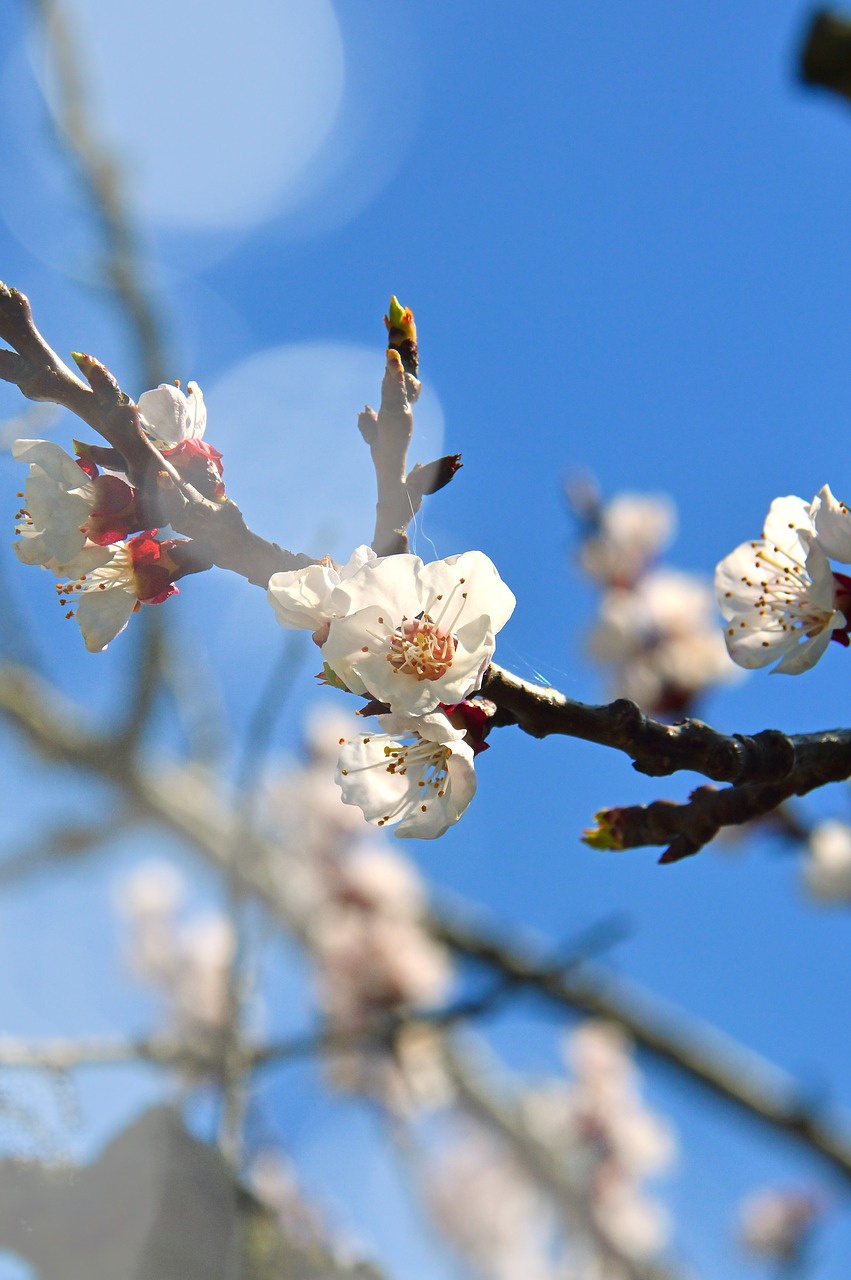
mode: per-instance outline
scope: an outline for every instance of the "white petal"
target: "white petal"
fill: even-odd
[[[851,563],[851,513],[845,505],[837,501],[826,484],[820,491],[813,503],[815,513],[814,521],[818,543],[827,555],[843,563]]]
[[[157,388],[145,392],[139,397],[138,407],[157,441],[169,448],[190,437],[193,426],[192,407],[183,392],[173,384],[160,384]]]
[[[267,597],[275,612],[279,624],[284,627],[314,631],[334,615],[330,606],[331,596],[340,579],[336,565],[316,564],[300,570],[280,572],[273,575],[268,584]]]
[[[454,747],[448,765],[448,776],[444,798],[435,797],[427,804],[425,814],[420,806],[415,805],[411,813],[396,829],[396,836],[402,838],[434,839],[445,833],[447,829],[461,818],[475,795],[477,784],[472,749],[462,742]]]
[[[472,749],[462,742],[449,744],[442,756],[439,744],[424,743],[415,733],[401,741],[393,735],[365,734],[346,743],[341,752],[336,779],[341,788],[344,802],[358,806],[368,821],[379,826],[400,824],[397,834],[405,837],[436,838],[461,817],[475,793],[476,785]],[[444,759],[446,775],[441,775],[439,786],[433,785],[428,766],[436,759]],[[400,768],[401,757],[397,752],[410,748],[410,761]]]
[[[511,616],[516,604],[514,595],[502,580],[491,560],[480,551],[471,551],[425,565],[419,576],[423,598],[430,601],[439,594],[449,597],[463,578],[463,612],[459,613],[458,621],[451,624],[451,630],[456,631],[458,627],[484,614],[490,619],[492,632],[497,633]],[[432,608],[432,617],[437,617],[436,611]],[[453,610],[450,602],[446,609]]]
[[[86,484],[89,478],[67,452],[55,443],[42,440],[18,440],[12,443],[12,454],[16,460],[40,467],[46,475],[66,489],[72,489]]]
[[[207,420],[207,413],[202,392],[198,384],[194,382],[189,382],[186,387],[189,393],[188,400],[190,419],[190,423],[187,429],[187,439],[201,439],[205,432]]]
[[[834,627],[831,626],[815,636],[800,643],[782,659],[772,673],[795,674],[801,674],[814,666],[827,650]]]
[[[467,731],[465,727],[456,728],[441,710],[420,716],[386,714],[375,716],[376,720],[384,733],[397,736],[415,732],[428,741],[439,743],[446,743],[464,740]]]
[[[409,619],[415,618],[423,609],[417,576],[423,565],[419,558],[408,553],[367,560],[349,579],[341,582],[332,599],[334,613],[345,617],[371,606],[379,606],[381,611],[394,619],[393,626],[399,625],[404,615]]]
[[[803,532],[812,533],[814,529],[810,515],[810,506],[797,496],[790,495],[774,499],[764,525],[763,536],[771,545],[794,556],[800,543],[799,533]]]
[[[760,540],[741,544],[716,565],[715,578],[716,597],[723,616],[727,618],[742,612],[742,606],[753,606],[762,593],[761,581],[764,577],[764,571],[757,557],[759,551],[765,544]]]
[[[112,640],[125,629],[136,604],[136,594],[120,584],[84,592],[76,604],[76,619],[82,632],[86,647],[91,652],[102,652]]]

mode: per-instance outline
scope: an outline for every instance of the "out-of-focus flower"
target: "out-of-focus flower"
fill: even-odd
[[[650,567],[675,536],[677,519],[675,506],[667,495],[622,492],[603,505],[583,513],[585,529],[579,550],[580,565],[587,574],[602,586],[609,588],[627,588],[632,586]]]
[[[415,867],[390,849],[376,847],[355,852],[328,870],[327,897],[308,922],[308,944],[316,965],[320,1003],[330,1026],[336,1031],[364,1037],[363,1044],[354,1043],[350,1051],[334,1054],[327,1069],[338,1088],[380,1096],[388,1107],[398,1109],[444,1101],[448,1087],[438,1059],[432,1027],[403,1024],[405,1011],[437,1006],[445,996],[452,978],[448,952],[428,934],[424,926],[425,896]],[[368,1041],[370,1033],[390,1032],[385,1019],[397,1015],[402,1018],[391,1045]]]
[[[212,911],[180,919],[187,891],[182,877],[168,864],[156,860],[140,864],[118,890],[117,903],[128,924],[129,936],[127,952],[129,964],[137,978],[154,988],[165,1004],[169,1029],[176,1037],[194,1040],[219,1035],[226,1028],[230,1014],[229,977],[237,943],[231,922],[222,914]]]
[[[369,562],[332,592],[331,605],[334,615],[321,653],[328,665],[351,692],[368,694],[398,714],[420,716],[435,710],[441,704],[457,704],[477,688],[495,650],[495,636],[513,612],[515,599],[490,560],[482,552],[472,551],[426,565],[414,555],[395,555]]]
[[[791,1262],[799,1256],[812,1230],[824,1213],[824,1206],[818,1198],[810,1193],[793,1190],[767,1189],[749,1196],[742,1202],[739,1212],[739,1236],[744,1249],[758,1257],[772,1259],[780,1262]]]
[[[726,622],[724,633],[728,651],[736,663],[747,668],[763,667],[779,659],[774,671],[797,675],[811,668],[825,652],[834,632],[843,632],[847,626],[846,616],[836,605],[837,584],[826,553],[811,518],[811,507],[798,497],[790,496],[773,500],[761,539],[740,545],[717,565],[715,583],[718,602]],[[825,516],[822,520],[833,534],[833,521]]]
[[[668,1239],[669,1219],[662,1206],[647,1195],[642,1181],[668,1169],[676,1154],[676,1143],[669,1125],[647,1108],[641,1097],[639,1076],[633,1063],[628,1038],[612,1024],[591,1020],[580,1025],[565,1042],[566,1057],[574,1078],[566,1083],[556,1081],[523,1097],[523,1112],[532,1131],[559,1154],[579,1184],[588,1190],[588,1210],[594,1223],[616,1250],[631,1258],[644,1259],[659,1253]]]
[[[430,839],[440,836],[464,814],[476,791],[473,749],[464,740],[465,728],[455,728],[440,710],[420,717],[385,715],[376,717],[381,733],[364,733],[342,744],[336,777],[345,802],[359,807],[369,822],[379,826],[396,825],[396,836]]]
[[[851,901],[851,826],[844,822],[836,820],[825,820],[814,827],[808,839],[808,855],[805,860],[803,869],[806,888],[815,898],[825,901]]]
[[[90,652],[100,652],[127,627],[130,616],[143,604],[160,604],[178,591],[174,580],[184,572],[172,554],[182,540],[156,541],[157,529],[144,531],[129,540],[98,549],[102,554],[96,567],[71,582],[57,585],[61,604],[73,599],[76,605],[76,619],[82,633],[86,647]]]
[[[290,1161],[279,1152],[263,1151],[253,1160],[248,1171],[248,1181],[258,1198],[272,1213],[282,1234],[286,1239],[306,1248],[322,1248],[337,1257],[337,1250],[329,1235],[319,1211],[306,1199],[299,1185],[295,1171]]]
[[[471,1265],[476,1275],[485,1280],[558,1280],[566,1274],[552,1259],[554,1217],[552,1208],[520,1162],[507,1147],[478,1126],[469,1122],[457,1125],[454,1139],[446,1143],[432,1161],[425,1178],[425,1198],[436,1226]]]
[[[735,677],[736,671],[726,652],[721,632],[716,623],[715,603],[711,587],[695,575],[660,568],[640,578],[633,588],[607,591],[601,600],[599,619],[588,639],[589,652],[597,661],[612,668],[612,688],[615,695],[632,698],[646,711],[658,713],[684,712],[707,687]]]
[[[311,630],[318,645],[322,645],[327,638],[331,619],[334,615],[332,596],[335,588],[358,572],[364,564],[376,559],[375,554],[370,547],[363,545],[356,548],[346,565],[341,565],[327,557],[320,563],[298,570],[275,573],[270,579],[267,594],[280,626],[287,628]]]

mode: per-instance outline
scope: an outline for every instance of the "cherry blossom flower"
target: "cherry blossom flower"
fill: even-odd
[[[180,919],[188,888],[182,875],[168,863],[152,860],[140,863],[118,888],[117,903],[129,926],[127,960],[135,976],[156,990],[163,999],[171,1032],[182,1038],[196,1039],[218,1035],[226,1028],[230,1013],[229,976],[237,943],[232,923],[218,911],[208,911]]]
[[[750,1195],[742,1202],[739,1213],[739,1232],[742,1245],[750,1253],[761,1258],[768,1258],[783,1262],[791,1262],[798,1258],[812,1230],[824,1213],[824,1205],[812,1193],[789,1189],[770,1188]]]
[[[811,508],[798,497],[790,496],[773,500],[761,539],[741,544],[717,566],[715,583],[718,602],[727,623],[724,634],[732,660],[746,668],[763,667],[780,658],[774,671],[796,675],[811,668],[824,653],[834,632],[842,632],[847,624],[845,615],[837,606],[837,584],[826,553],[810,516]],[[826,525],[831,535],[834,531],[832,516]]]
[[[413,555],[400,554],[370,561],[332,592],[330,604],[334,615],[322,652],[326,663],[351,692],[369,694],[397,714],[423,716],[443,704],[457,704],[478,688],[495,648],[494,637],[514,611],[515,599],[492,563],[482,552],[472,551],[428,564]]]
[[[160,384],[157,388],[143,393],[139,398],[138,407],[143,417],[143,425],[163,455],[177,470],[181,476],[204,496],[222,500],[225,496],[222,457],[220,452],[202,439],[206,429],[207,417],[202,391],[196,382],[188,382],[188,396],[175,384]]]
[[[466,1117],[455,1124],[451,1137],[443,1142],[427,1165],[424,1188],[427,1206],[435,1224],[465,1260],[478,1280],[562,1280],[577,1272],[567,1272],[552,1259],[554,1214],[551,1205],[516,1155],[480,1125]]]
[[[625,492],[617,495],[604,505],[596,507],[586,518],[587,531],[580,545],[579,558],[581,566],[590,577],[605,586],[623,588],[631,586],[644,574],[660,553],[674,538],[677,523],[676,510],[670,498],[663,494],[644,494]]]
[[[390,715],[376,716],[382,733],[365,733],[342,744],[336,776],[345,803],[358,806],[368,821],[380,827],[396,825],[396,837],[437,838],[462,817],[475,793],[474,749],[465,741],[465,728],[455,728],[441,711],[418,717]]]
[[[183,571],[172,554],[182,540],[156,541],[156,529],[142,532],[127,541],[96,549],[101,562],[74,581],[57,585],[61,604],[73,599],[77,608],[66,616],[75,616],[89,652],[101,652],[127,626],[130,616],[143,604],[159,604],[177,592],[174,581]]]
[[[565,1041],[565,1056],[574,1078],[531,1091],[521,1100],[524,1117],[538,1139],[556,1149],[579,1183],[587,1187],[589,1214],[604,1238],[624,1256],[645,1259],[659,1252],[666,1242],[670,1224],[663,1207],[647,1195],[642,1181],[667,1169],[676,1153],[675,1137],[665,1121],[647,1108],[641,1096],[640,1078],[633,1062],[628,1039],[617,1026],[592,1019],[581,1024]]]
[[[640,578],[633,587],[608,590],[601,599],[599,619],[587,642],[592,657],[611,668],[613,695],[631,698],[646,710],[657,714],[682,713],[706,688],[735,676],[738,670],[730,660],[716,618],[714,595],[709,584],[692,574],[660,568]]]
[[[13,457],[30,465],[30,472],[25,489],[25,507],[18,513],[21,523],[17,530],[21,540],[15,543],[15,552],[23,563],[42,565],[61,577],[77,568],[78,557],[88,543],[102,546],[125,539],[138,525],[134,489],[117,475],[99,473],[95,464],[73,458],[56,443],[40,440],[17,440],[12,445]],[[89,566],[98,557],[88,556]]]
[[[170,448],[189,440],[199,440],[203,437],[206,427],[207,416],[202,391],[196,382],[188,382],[188,396],[175,384],[160,384],[157,388],[145,392],[139,397],[138,408],[144,419],[144,425],[150,435],[159,446]]]
[[[851,828],[846,822],[830,819],[817,823],[810,834],[808,842],[808,853],[803,870],[806,888],[812,896],[824,902],[848,902],[851,898]]]
[[[322,645],[327,638],[334,611],[332,596],[336,588],[351,578],[366,564],[377,560],[374,551],[365,544],[354,550],[346,565],[341,565],[327,557],[319,563],[300,570],[275,573],[269,580],[267,595],[280,625],[286,628],[304,629],[312,631],[317,644]]]

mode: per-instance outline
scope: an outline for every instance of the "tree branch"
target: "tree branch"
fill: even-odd
[[[180,477],[141,428],[138,407],[120,388],[105,366],[86,355],[75,357],[88,382],[88,386],[66,366],[44,340],[35,325],[28,299],[20,292],[0,283],[0,340],[7,342],[14,351],[0,351],[0,379],[15,383],[28,399],[56,403],[70,410],[102,436],[121,455],[149,528],[169,524],[178,532],[193,540],[192,567],[195,571],[215,565],[230,570],[265,589],[272,573],[301,568],[315,562],[306,555],[291,553],[251,532],[237,506],[230,500],[220,503],[204,498]]]
[[[714,1028],[690,1018],[646,990],[591,963],[566,971],[540,964],[512,942],[444,915],[435,915],[430,922],[433,934],[456,952],[494,968],[554,1003],[571,1011],[612,1021],[623,1027],[640,1047],[721,1101],[817,1153],[847,1181],[851,1183],[851,1115],[834,1107],[814,1108],[806,1092],[791,1076]]]
[[[851,1182],[851,1121],[844,1115],[813,1110],[803,1092],[789,1076],[713,1029],[697,1025],[638,987],[587,963],[569,972],[540,962],[514,943],[435,912],[427,923],[432,933],[456,952],[495,969],[520,987],[530,988],[571,1011],[613,1020],[625,1028],[641,1047],[710,1093],[821,1155],[845,1178]],[[136,758],[119,759],[110,739],[81,727],[81,714],[67,709],[54,691],[25,671],[0,668],[0,712],[21,730],[32,747],[48,759],[87,770],[116,787],[145,820],[160,823],[226,874],[233,860],[235,816],[216,786],[199,771],[174,764],[149,773]],[[298,939],[302,936],[302,918],[297,902],[290,901],[283,878],[275,872],[281,852],[273,840],[245,831],[237,869],[242,882]]]
[[[742,824],[770,813],[793,796],[802,796],[819,787],[848,778],[851,774],[851,736],[844,730],[795,739],[795,765],[780,782],[736,786],[721,790],[708,786],[699,787],[684,804],[661,800],[648,805],[606,809],[597,814],[598,828],[586,836],[587,842],[598,847],[619,850],[656,845],[668,845],[659,862],[670,863],[695,854],[713,839],[723,827]]]

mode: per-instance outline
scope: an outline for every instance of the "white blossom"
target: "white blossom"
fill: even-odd
[[[588,575],[604,586],[621,588],[633,585],[647,570],[659,554],[674,538],[677,522],[675,505],[666,494],[620,493],[595,512],[594,524],[583,539],[579,551],[580,564]]]
[[[725,637],[729,653],[736,663],[747,668],[761,667],[780,659],[774,671],[795,675],[811,668],[825,652],[833,632],[846,626],[846,616],[835,606],[836,586],[831,566],[811,520],[809,506],[800,498],[790,496],[773,500],[761,539],[742,544],[716,566],[716,595],[726,622]]]
[[[139,397],[138,407],[149,433],[156,442],[165,448],[171,448],[187,440],[200,440],[205,433],[207,416],[202,391],[196,382],[189,382],[187,386],[188,396],[175,384],[161,384],[156,388],[145,392]]]
[[[808,852],[803,869],[806,888],[814,897],[823,901],[851,901],[851,827],[845,822],[834,820],[826,820],[817,824],[809,835]]]
[[[728,656],[716,619],[715,602],[711,587],[696,575],[660,568],[641,577],[632,588],[611,589],[602,596],[598,621],[588,639],[588,648],[595,660],[611,667],[613,694],[631,698],[646,710],[656,712],[676,711],[688,706],[705,688],[736,676],[736,668]]]
[[[455,729],[440,711],[419,717],[384,715],[376,717],[382,733],[363,733],[343,744],[336,775],[345,803],[359,807],[368,821],[380,827],[396,825],[396,836],[431,839],[440,836],[464,814],[476,791],[473,749],[463,740],[465,729]]]
[[[432,1161],[426,1175],[425,1189],[427,1203],[436,1226],[465,1258],[482,1280],[558,1280],[566,1274],[551,1260],[554,1220],[553,1209],[520,1162],[506,1147],[479,1126],[468,1122],[458,1125],[454,1139],[446,1143]]]
[[[413,555],[396,555],[369,562],[335,589],[330,599],[334,615],[322,653],[327,664],[351,692],[369,694],[396,713],[421,716],[444,704],[457,704],[478,687],[496,646],[494,637],[512,613],[516,600],[484,553],[473,551],[428,564]]]
[[[134,490],[116,475],[89,475],[70,454],[53,442],[40,440],[16,440],[11,447],[15,459],[30,465],[24,493],[24,506],[18,514],[20,524],[15,528],[20,540],[14,544],[15,553],[23,563],[44,566],[58,576],[75,576],[88,571],[108,559],[101,545],[122,539],[135,526]]]
[[[275,573],[269,580],[267,595],[280,625],[286,628],[305,629],[317,633],[317,642],[322,643],[327,636],[327,628],[334,613],[332,597],[335,588],[355,575],[365,564],[376,560],[375,554],[370,547],[363,545],[355,549],[347,563],[341,565],[327,557],[319,563],[299,570]]]
[[[129,926],[127,958],[134,975],[155,989],[164,1002],[170,1030],[178,1037],[194,1038],[220,1033],[226,1026],[229,1015],[229,976],[237,943],[231,922],[218,911],[208,911],[180,919],[187,892],[184,878],[169,863],[153,860],[138,865],[127,879],[117,887],[116,901]]]
[[[68,583],[57,585],[61,604],[73,599],[77,609],[67,616],[75,616],[83,636],[86,647],[90,652],[101,652],[127,625],[132,614],[143,604],[159,604],[178,591],[173,580],[181,572],[169,553],[176,540],[159,541],[153,536],[158,530],[149,530],[135,536],[129,540],[92,549],[100,553],[96,567]]]
[[[812,1194],[795,1190],[770,1188],[750,1195],[742,1202],[739,1212],[739,1235],[744,1248],[757,1257],[789,1262],[797,1257],[808,1233],[821,1215],[822,1207]]]

